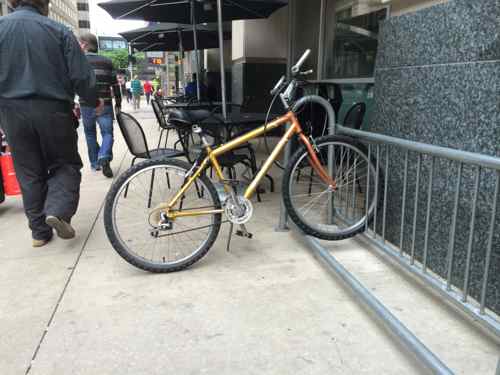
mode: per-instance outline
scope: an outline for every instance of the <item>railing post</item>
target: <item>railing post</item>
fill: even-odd
[[[422,268],[425,273],[427,269],[428,249],[428,244],[430,224],[432,198],[433,180],[435,164],[435,159],[436,158],[432,157],[429,172],[429,177],[428,194],[427,201],[426,222],[424,238],[424,246],[423,257]]]
[[[493,198],[493,203],[491,220],[488,240],[488,244],[485,261],[485,266],[483,282],[481,294],[480,307],[480,313],[485,314],[486,299],[490,265],[491,262],[492,252],[494,231],[499,193],[500,187],[500,171],[496,171],[496,175],[495,192]]]
[[[410,151],[406,150],[405,155],[404,179],[403,185],[402,206],[401,220],[400,237],[400,254],[402,257],[403,253],[404,233],[405,214],[406,202],[407,187],[408,167],[409,152]]]
[[[459,165],[455,194],[453,214],[451,227],[450,231],[449,246],[448,254],[447,277],[447,290],[449,291],[451,290],[452,278],[453,265],[454,257],[455,239],[456,233],[456,223],[457,219],[459,202],[460,194],[460,188],[462,176],[463,166],[462,162]]]
[[[412,237],[411,256],[411,264],[413,265],[415,261],[415,251],[417,222],[418,214],[419,192],[420,191],[419,187],[420,181],[421,165],[422,155],[420,154],[418,155],[417,168],[416,182],[415,191],[414,213],[413,222]]]

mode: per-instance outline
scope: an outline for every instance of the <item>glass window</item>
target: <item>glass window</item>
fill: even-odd
[[[335,22],[328,23],[325,38],[325,78],[333,79],[346,78],[360,78],[373,77],[378,43],[379,23],[387,17],[387,8],[377,8],[369,7],[359,13],[359,7],[352,6],[338,9],[335,1],[328,1],[327,19],[331,19]]]
[[[104,39],[105,40],[100,40],[100,49],[107,50],[112,50],[113,48],[113,42],[112,40],[108,40]]]
[[[80,11],[88,11],[89,9],[89,7],[87,3],[77,3],[77,9]]]
[[[120,40],[116,40],[114,41],[113,42],[113,49],[125,49],[126,47],[125,41]]]
[[[89,29],[90,27],[90,22],[86,20],[79,20],[79,28],[85,28]],[[112,49],[112,43],[111,45],[110,49]],[[113,43],[111,41],[109,42]]]
[[[292,64],[296,62],[304,52],[304,51],[311,48],[311,54],[303,66],[303,70],[313,69],[315,73],[311,76],[308,76],[308,79],[317,79],[318,54],[320,27],[321,5],[321,0],[309,0],[307,1],[295,1],[294,4],[295,7],[294,14],[293,26],[295,30],[295,35],[293,48],[294,54],[292,60]]]

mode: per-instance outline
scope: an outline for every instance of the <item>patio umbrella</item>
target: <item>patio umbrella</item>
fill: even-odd
[[[218,22],[219,26],[219,49],[221,69],[221,80],[223,111],[224,117],[227,117],[227,107],[225,93],[226,84],[225,82],[222,21],[266,18],[280,8],[288,4],[288,0],[113,0],[98,5],[107,11],[115,19],[137,19],[160,22],[167,22],[188,23],[193,25],[194,40],[196,45],[196,25],[201,23]]]
[[[202,49],[218,48],[219,44],[217,29],[216,25],[202,25],[197,28],[197,35],[196,42],[190,25],[186,25],[174,23],[150,23],[149,26],[120,33],[123,38],[127,40],[132,47],[141,52],[148,51],[179,51],[181,52]],[[230,39],[232,35],[226,26],[223,35],[225,40]],[[198,99],[200,99],[199,84],[198,78],[197,83]],[[196,72],[199,78],[199,64],[197,60]]]
[[[164,51],[179,51],[182,44],[183,51],[190,51],[195,49],[194,36],[191,30],[191,25],[185,25],[173,23],[151,23],[146,27],[132,30],[120,33],[120,35],[137,49],[147,48],[143,46],[150,46],[147,50]],[[216,26],[207,26],[197,26],[197,47],[202,50],[203,49],[218,48],[218,35]],[[227,40],[231,38],[231,34],[229,30],[224,30],[224,39]],[[157,49],[152,45],[157,45],[162,49]]]
[[[107,11],[113,18],[120,19],[139,19],[154,22],[173,22],[183,24],[193,24],[191,4],[194,6],[195,20],[195,24],[218,22],[217,4],[217,0],[113,0],[108,2],[100,3],[98,5]],[[273,12],[288,4],[288,0],[221,0],[221,4],[224,12],[221,21],[226,21],[250,19],[265,18],[269,17]]]

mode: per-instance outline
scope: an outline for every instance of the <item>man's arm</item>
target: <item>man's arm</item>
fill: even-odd
[[[112,70],[111,86],[113,95],[115,99],[115,106],[120,109],[121,109],[122,96],[121,93],[120,86],[116,77],[115,71]]]

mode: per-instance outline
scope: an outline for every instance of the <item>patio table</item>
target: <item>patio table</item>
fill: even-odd
[[[216,128],[216,132],[222,133],[221,131],[225,133],[225,142],[229,141],[233,136],[234,130],[240,128],[248,130],[264,125],[267,113],[251,113],[229,112],[225,120],[222,114],[214,114],[199,124],[207,130]],[[280,115],[271,113],[268,117],[268,122]]]
[[[176,109],[192,110],[203,109],[209,109],[207,110],[213,109],[217,107],[221,107],[222,106],[222,102],[210,102],[207,101],[203,102],[192,102],[166,103],[163,104],[163,110]],[[233,105],[230,103],[228,103],[228,105]]]

